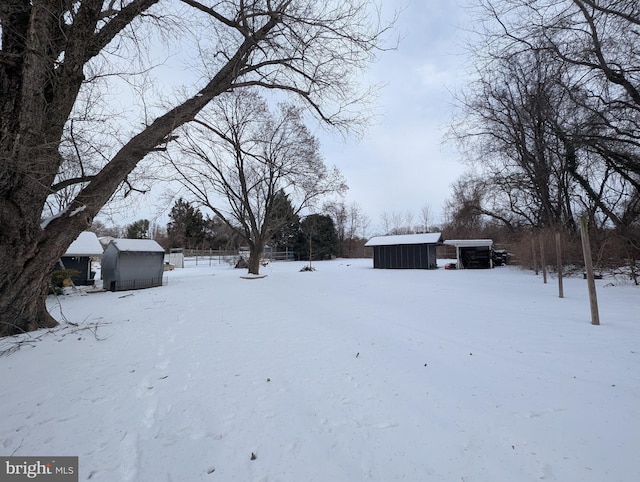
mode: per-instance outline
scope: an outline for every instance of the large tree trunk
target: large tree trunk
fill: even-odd
[[[56,326],[57,322],[49,313],[46,308],[46,298],[49,287],[49,277],[30,278],[22,276],[17,278],[18,283],[5,285],[0,301],[0,308],[3,314],[0,324],[0,336],[13,335],[42,328],[50,328]]]
[[[51,272],[70,244],[80,232],[89,226],[92,218],[80,212],[62,219],[53,220],[44,230],[41,226],[38,209],[17,205],[0,198],[0,217],[2,224],[0,235],[0,336],[12,335],[47,327],[54,327],[57,323],[46,309],[46,300],[50,287]]]
[[[260,267],[260,263],[264,247],[264,242],[258,243],[250,243],[250,254],[248,264],[248,270],[249,274],[258,275]]]

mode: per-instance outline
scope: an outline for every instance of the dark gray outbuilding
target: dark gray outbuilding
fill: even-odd
[[[102,255],[102,270],[103,288],[108,290],[115,291],[138,289],[162,286],[164,271],[164,250],[156,241],[144,239],[112,239]]]
[[[91,270],[91,261],[101,257],[103,253],[102,247],[95,233],[86,231],[80,234],[69,247],[65,253],[61,258],[60,263],[61,268],[75,272],[71,279],[74,285],[79,286],[88,286],[94,284],[94,277],[95,273]]]
[[[424,233],[421,234],[378,236],[371,239],[364,246],[373,248],[373,260],[374,268],[389,269],[437,269],[436,252],[436,247],[443,242],[441,233]]]

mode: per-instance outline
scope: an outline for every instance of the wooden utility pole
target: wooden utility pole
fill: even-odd
[[[556,256],[558,283],[558,288],[559,298],[564,298],[563,291],[563,271],[561,251],[561,233],[557,231],[555,236],[556,246]]]
[[[599,325],[599,315],[593,269],[590,245],[588,230],[588,223],[586,215],[582,215],[580,219],[582,245],[587,279],[588,290],[589,294],[592,325]]]
[[[547,272],[545,255],[544,244],[543,236],[541,233],[539,236],[540,253],[541,265],[543,276],[543,280],[544,284],[547,284]]]

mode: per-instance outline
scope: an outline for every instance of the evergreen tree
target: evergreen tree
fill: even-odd
[[[332,256],[335,256],[338,251],[338,238],[333,220],[328,215],[316,214],[312,214],[304,218],[300,224],[300,229],[298,238],[297,257],[301,260],[319,260],[328,259]]]
[[[298,240],[298,235],[300,228],[300,218],[296,213],[286,193],[282,190],[279,190],[274,199],[271,215],[271,224],[274,226],[280,226],[275,231],[271,238],[271,244],[274,251],[295,251]]]
[[[150,222],[146,219],[141,219],[127,226],[126,231],[126,237],[130,239],[149,239],[149,228]]]
[[[203,248],[207,237],[205,226],[206,224],[201,212],[186,201],[180,197],[176,202],[169,215],[171,220],[167,225],[167,233],[169,244],[174,247],[199,248]]]
[[[237,232],[230,227],[218,216],[211,216],[207,215],[204,222],[205,226],[205,234],[207,242],[211,248],[226,250],[237,250],[241,242],[237,234]]]

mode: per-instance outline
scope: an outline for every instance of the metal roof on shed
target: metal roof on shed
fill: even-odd
[[[164,252],[164,249],[156,241],[148,239],[126,239],[112,239],[110,243],[114,245],[119,251],[134,252]]]
[[[442,237],[441,233],[424,233],[420,234],[394,235],[381,236],[377,236],[370,239],[365,245],[366,247],[377,246],[408,245],[425,244],[437,244],[442,241]]]
[[[493,241],[490,239],[464,239],[460,240],[445,240],[442,244],[458,247],[489,247],[493,245]]]

